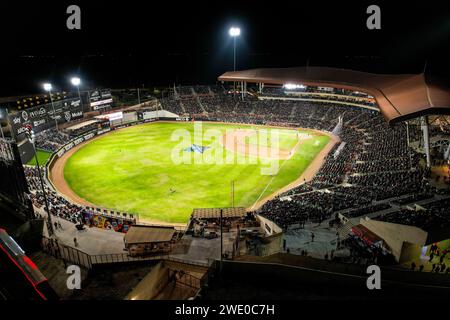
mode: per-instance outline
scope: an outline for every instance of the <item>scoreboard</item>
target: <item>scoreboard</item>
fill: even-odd
[[[98,110],[103,110],[111,108],[113,103],[113,100],[110,89],[103,89],[99,90],[94,90],[89,92],[89,100],[91,110],[97,111]]]

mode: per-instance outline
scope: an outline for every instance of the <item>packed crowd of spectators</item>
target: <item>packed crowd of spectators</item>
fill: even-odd
[[[195,94],[200,95],[210,95],[211,93],[209,86],[201,85],[196,85],[198,86],[193,86],[193,87]]]
[[[183,107],[180,103],[180,100],[176,100],[171,98],[161,98],[160,101],[162,108],[162,109],[170,111],[181,116],[186,114],[184,113],[186,113]]]
[[[215,112],[220,115],[225,114],[229,114],[234,113],[236,106],[238,102],[229,95],[222,94],[218,95],[203,96],[199,98],[202,104],[204,109],[209,113],[213,113]]]
[[[434,231],[437,229],[446,229],[450,228],[450,199],[443,199],[445,200],[436,201],[421,206],[426,210],[413,210],[404,208],[386,215],[381,215],[375,219],[380,221],[384,221],[394,223],[415,226],[427,231]]]
[[[419,169],[415,171],[407,172],[392,172],[388,171],[380,173],[366,175],[350,176],[347,183],[368,187],[375,191],[376,195],[375,200],[379,200],[397,197],[409,193],[413,193],[419,190],[427,188],[428,182],[424,179],[423,174]]]
[[[179,86],[174,89],[179,97],[186,97],[184,96],[190,97],[194,95],[195,93],[195,92],[192,87],[188,86]]]
[[[346,212],[345,211],[345,216],[348,218],[358,217],[362,215],[365,215],[384,210],[391,208],[391,205],[388,203],[377,203],[379,204],[375,204],[360,208],[351,210]]]
[[[69,127],[66,130],[70,137],[72,139],[80,135],[82,135],[99,128],[107,128],[111,125],[110,124],[109,120],[105,119],[104,120],[100,120],[93,122],[89,123],[85,123],[84,125],[74,129]],[[124,115],[126,114],[125,112]]]
[[[304,99],[325,100],[338,102],[343,103],[350,103],[367,106],[376,107],[376,105],[373,98],[364,93],[360,92],[356,92],[348,90],[338,89],[334,89],[330,91],[321,90],[320,88],[316,87],[303,87],[295,89],[288,89],[281,87],[265,87],[262,91],[261,95],[271,97],[275,96],[278,97],[289,98],[294,97]]]
[[[407,146],[406,126],[402,123],[394,127],[389,126],[377,110],[344,104],[352,99],[369,98],[365,93],[343,92],[333,92],[333,99],[321,101],[289,100],[271,99],[269,97],[285,95],[282,88],[265,88],[261,100],[253,95],[247,95],[244,101],[240,99],[240,95],[221,87],[196,89],[192,87],[180,88],[176,90],[180,96],[192,95],[198,91],[203,112],[202,119],[226,122],[262,124],[309,128],[330,132],[337,126],[340,116],[344,120],[340,135],[342,146],[337,153],[338,143],[328,155],[323,165],[312,180],[293,189],[268,202],[259,209],[258,213],[269,218],[285,228],[291,224],[302,223],[306,220],[319,221],[332,217],[336,212],[348,212],[353,217],[390,208],[388,204],[374,203],[383,200],[392,200],[410,194],[434,194],[432,189],[419,165],[420,156]],[[194,107],[197,99],[192,98],[188,107],[183,108],[185,112],[194,116],[202,108]],[[187,105],[184,99],[180,98],[169,103],[165,102],[167,107],[174,106],[173,112],[180,111],[177,102]],[[299,89],[309,92],[318,90],[310,87]]]
[[[35,144],[37,148],[49,151],[54,151],[58,149],[63,145],[70,141],[71,137],[62,131],[58,131],[54,128],[52,128],[36,134],[35,139]]]
[[[395,201],[397,197],[411,195],[413,201],[433,194],[433,189],[424,177],[424,173],[419,166],[420,156],[407,147],[406,126],[402,124],[390,128],[378,111],[326,100],[318,101],[259,99],[253,95],[247,95],[244,102],[239,94],[235,94],[228,87],[218,86],[207,86],[177,87],[164,98],[160,99],[162,108],[182,116],[189,116],[193,118],[234,123],[249,123],[309,128],[330,132],[337,126],[340,116],[343,120],[343,126],[339,135],[341,140],[326,157],[324,163],[312,180],[297,187],[264,204],[257,212],[267,217],[285,228],[292,224],[303,223],[308,220],[320,222],[342,212],[352,217],[383,210],[390,207],[385,203],[374,203],[383,200]],[[37,140],[38,147],[54,151],[69,140],[68,136],[53,129],[38,135]],[[342,96],[343,102],[350,96],[367,98],[365,94],[347,91],[333,93]],[[266,97],[279,95],[279,88],[266,88],[264,92]],[[29,178],[31,185],[35,182],[32,174]],[[73,213],[69,208],[69,221]],[[310,88],[305,88],[307,92],[314,91]],[[40,196],[36,191],[36,202]]]
[[[405,205],[411,203],[429,199],[434,197],[434,194],[431,189],[429,193],[425,192],[417,194],[413,194],[393,201],[394,204],[399,205]]]
[[[71,203],[44,184],[45,192],[47,197],[49,208],[51,214],[72,222],[76,224],[82,220],[82,212],[83,208],[75,204]],[[31,193],[31,198],[33,205],[39,208],[44,208],[45,202],[39,178],[37,167],[24,167],[26,177]],[[44,168],[41,168],[41,173],[44,172]]]
[[[352,235],[346,239],[342,241],[342,246],[347,247],[350,251],[350,255],[345,262],[349,262],[355,264],[367,265],[371,265],[375,264],[378,265],[387,264],[392,262],[393,256],[386,252],[380,247],[375,244],[370,245],[356,236]]]
[[[196,97],[195,97],[188,99],[184,99],[180,100],[180,104],[182,105],[184,110],[193,117],[195,118],[196,116],[201,114],[203,113],[203,109],[201,104],[199,102]]]
[[[86,207],[75,204],[67,200],[44,183],[45,194],[47,199],[49,212],[54,216],[59,217],[75,224],[84,223],[83,218],[86,215],[99,214],[99,212],[108,213],[109,210],[91,207]],[[24,172],[29,188],[32,203],[37,208],[45,209],[45,200],[40,181],[38,167],[24,166]],[[118,217],[126,219],[127,217],[133,219],[133,215],[128,213],[121,212],[123,213],[115,212]],[[45,169],[41,166],[41,174],[43,174]]]

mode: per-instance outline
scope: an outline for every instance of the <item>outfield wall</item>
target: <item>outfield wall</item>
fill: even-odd
[[[162,110],[157,114],[166,116],[163,118],[157,118],[151,117],[156,114],[147,114],[146,119],[135,121],[129,121],[116,126],[112,129],[110,128],[98,130],[96,129],[75,138],[70,141],[54,152],[50,157],[45,167],[44,174],[44,179],[49,186],[56,192],[67,200],[70,201],[64,194],[60,194],[50,178],[50,173],[58,160],[69,151],[79,145],[94,138],[110,132],[114,130],[142,124],[152,122],[159,120],[180,120],[177,115],[172,113]],[[114,230],[121,232],[126,232],[129,227],[116,229],[115,225],[119,225],[119,221],[123,221],[120,225],[128,226],[134,224],[139,224],[139,215],[134,213],[128,213],[97,207],[84,206],[86,209],[93,213],[89,215],[89,219],[85,216],[83,216],[84,222],[87,224],[102,228],[108,225],[113,225]],[[131,120],[137,119],[137,112],[132,112],[130,116],[126,119]],[[184,228],[177,228],[178,231],[184,231]],[[82,207],[84,205],[77,204]]]
[[[18,148],[21,160],[23,164],[27,164],[34,156],[35,151],[33,146],[29,139],[25,139],[18,143]]]

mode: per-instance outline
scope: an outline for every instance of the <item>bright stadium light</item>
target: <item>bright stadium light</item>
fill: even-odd
[[[296,84],[286,83],[288,84],[284,84],[283,87],[288,90],[300,89],[304,89],[307,87],[304,85],[300,84]]]
[[[71,80],[72,85],[76,86],[77,88],[79,98],[81,107],[83,108],[83,106],[81,96],[80,89],[79,87],[81,83],[81,79],[78,77],[72,77]]]
[[[229,30],[229,35],[233,37],[236,37],[240,35],[240,28],[236,27],[231,27]]]
[[[52,85],[49,83],[44,83],[43,86],[44,90],[50,92],[52,89]]]
[[[49,92],[49,96],[50,98],[51,104],[53,111],[53,115],[55,122],[56,130],[59,132],[58,124],[55,110],[53,100],[51,90],[52,92],[52,85],[49,83],[44,83],[43,86],[44,90],[48,92]]]
[[[233,36],[233,71],[237,70],[236,69],[236,36],[237,38],[240,34],[240,28],[236,27],[231,27],[229,30],[229,34],[232,38]]]
[[[71,83],[75,86],[79,86],[81,82],[80,78],[76,77],[72,77],[74,78],[71,78]]]

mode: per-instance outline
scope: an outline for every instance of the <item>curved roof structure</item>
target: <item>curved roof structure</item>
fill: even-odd
[[[390,124],[428,114],[450,114],[450,88],[427,83],[423,74],[404,74],[396,75],[376,74],[342,69],[315,67],[296,67],[294,68],[264,68],[230,72],[226,72],[217,79],[221,81],[229,81],[272,84],[296,83],[300,84],[341,88],[365,92],[375,97],[382,113]]]

